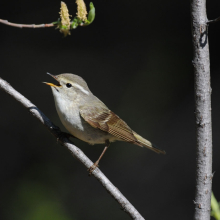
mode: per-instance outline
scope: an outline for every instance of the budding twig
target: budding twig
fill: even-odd
[[[46,24],[36,24],[38,25],[34,24],[19,24],[10,22],[7,20],[0,19],[0,23],[4,23],[3,24],[19,28],[40,28],[51,27],[56,26],[52,23]]]
[[[69,30],[75,29],[79,26],[87,26],[91,24],[94,21],[95,17],[95,8],[92,2],[91,1],[89,6],[90,8],[89,13],[87,13],[86,5],[85,4],[83,0],[78,0],[76,1],[77,7],[77,16],[73,18],[72,22],[69,13],[67,6],[64,2],[61,1],[61,6],[59,14],[60,14],[60,18],[56,21],[48,24],[19,24],[10,22],[7,20],[0,19],[0,23],[11,26],[19,28],[35,28],[56,27],[60,30],[60,32],[64,34],[65,37],[71,34]],[[88,14],[88,19],[86,15]]]

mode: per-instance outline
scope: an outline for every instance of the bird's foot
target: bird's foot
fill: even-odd
[[[96,168],[100,166],[98,165],[99,161],[96,161],[88,170],[89,171],[89,175],[91,175]]]
[[[75,136],[73,136],[73,135],[66,132],[60,132],[58,137],[57,138],[57,142],[60,140],[64,139],[62,138],[67,138],[68,139],[72,137],[73,138],[75,138]]]

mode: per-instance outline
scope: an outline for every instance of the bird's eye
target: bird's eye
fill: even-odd
[[[72,87],[73,86],[69,83],[67,83],[66,86],[68,88]]]

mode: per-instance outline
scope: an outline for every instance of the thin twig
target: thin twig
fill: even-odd
[[[208,26],[204,23],[207,19],[206,8],[206,0],[191,0],[191,16],[192,30],[193,52],[194,52],[193,57],[194,72],[195,104],[196,128],[197,148],[196,175],[195,206],[195,211],[194,220],[206,220],[210,219],[210,212],[212,185],[212,131],[211,108],[211,97],[210,74],[210,60],[209,55],[208,32]]]
[[[15,27],[22,28],[40,28],[51,27],[56,26],[52,23],[46,24],[36,24],[38,25],[34,24],[22,24],[12,23],[6,20],[0,19],[0,23],[4,23],[3,24]]]
[[[207,24],[214,23],[220,21],[220,17],[217,18],[213,20],[209,20],[207,23]]]
[[[72,155],[80,161],[87,169],[91,167],[94,163],[78,148],[68,139],[60,135],[61,133],[60,129],[56,126],[33,104],[26,98],[18,92],[8,83],[4,80],[0,78],[0,89],[1,89],[10,95],[19,102],[39,121],[59,140],[60,144],[66,147],[71,151]],[[132,219],[139,220],[144,220],[144,219],[141,215],[135,208],[123,195],[109,180],[100,170],[101,169],[96,168],[93,172],[94,177],[98,179],[103,186],[114,198],[122,207],[123,210],[129,214]]]

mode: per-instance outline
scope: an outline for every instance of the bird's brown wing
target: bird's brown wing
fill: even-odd
[[[80,107],[80,113],[84,120],[89,123],[92,127],[97,128],[101,130],[109,133],[124,141],[134,143],[138,142],[137,141],[130,127],[121,119],[114,113],[108,109],[104,108],[100,106],[96,107],[92,106],[88,106],[84,107]]]

